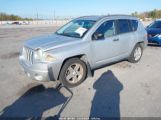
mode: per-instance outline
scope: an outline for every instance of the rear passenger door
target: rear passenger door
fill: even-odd
[[[131,21],[128,19],[118,19],[117,22],[117,33],[119,36],[120,45],[119,50],[119,54],[123,56],[121,57],[128,57],[130,49],[133,44],[135,44],[136,35],[133,31],[131,24]]]

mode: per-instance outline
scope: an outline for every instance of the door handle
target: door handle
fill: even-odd
[[[113,39],[113,41],[119,41],[119,39]]]

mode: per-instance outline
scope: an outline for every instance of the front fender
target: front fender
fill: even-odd
[[[70,58],[72,58],[78,56],[83,56],[85,55],[89,65],[90,67],[92,63],[91,59],[90,48],[90,43],[88,42],[84,42],[82,43],[71,46],[67,46],[55,49],[49,51],[47,52],[51,54],[57,59],[52,63],[50,63],[49,67],[51,68],[53,72],[54,78],[58,80],[61,69],[64,63],[64,61],[65,61]]]

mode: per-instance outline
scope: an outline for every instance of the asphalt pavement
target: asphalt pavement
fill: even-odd
[[[89,78],[79,86],[71,89],[74,94],[71,100],[60,114],[61,117],[78,117],[82,118],[91,117],[155,117],[161,117],[161,47],[157,46],[148,46],[145,50],[142,58],[140,62],[136,64],[128,63],[130,62],[125,61],[118,63],[96,70],[93,78]],[[21,69],[21,66],[19,65],[18,58],[19,53],[24,41],[32,37],[41,35],[52,34],[58,27],[51,26],[17,27],[0,27],[0,117],[25,117],[29,118],[33,117],[44,117],[48,118],[53,117],[58,113],[61,107],[68,99],[71,95],[63,88],[60,93],[55,90],[54,87],[57,84],[52,82],[46,83],[40,83],[29,79]]]

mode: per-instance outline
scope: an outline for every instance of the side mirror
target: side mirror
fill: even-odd
[[[92,37],[93,40],[103,40],[104,39],[104,35],[101,33],[94,33]]]

